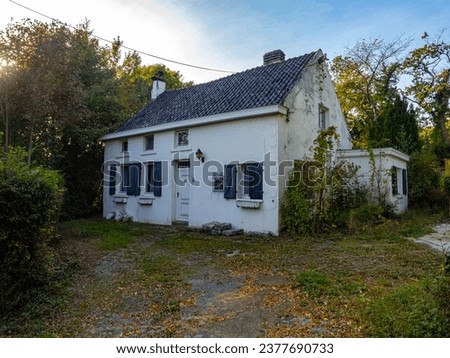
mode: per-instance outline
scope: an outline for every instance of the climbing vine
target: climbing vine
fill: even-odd
[[[304,234],[330,231],[339,228],[348,228],[350,219],[355,217],[353,211],[369,201],[368,190],[359,184],[357,177],[357,168],[348,162],[336,160],[334,147],[339,145],[339,136],[335,127],[330,127],[319,133],[310,149],[312,156],[295,162],[294,167],[290,174],[289,184],[282,207],[281,222],[282,230],[294,234]]]

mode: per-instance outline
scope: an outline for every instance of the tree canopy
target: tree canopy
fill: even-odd
[[[405,73],[412,77],[412,84],[406,87],[406,93],[411,96],[412,100],[419,105],[435,127],[440,138],[447,149],[447,155],[450,155],[450,137],[447,126],[450,116],[450,44],[446,42],[442,39],[442,33],[431,41],[427,33],[422,37],[426,42],[422,47],[412,50],[404,62],[403,66]]]
[[[71,216],[84,216],[92,213],[100,191],[101,167],[103,160],[103,148],[99,140],[102,135],[113,130],[141,108],[149,99],[149,90],[155,73],[162,70],[169,89],[178,88],[193,84],[183,82],[182,75],[161,64],[143,65],[138,53],[121,54],[121,42],[119,38],[110,46],[102,46],[91,33],[89,21],[74,28],[57,22],[48,23],[27,20],[10,24],[0,32],[0,132],[4,132],[3,145],[6,152],[11,145],[26,148],[28,165],[34,162],[62,172],[67,186],[65,213]]]

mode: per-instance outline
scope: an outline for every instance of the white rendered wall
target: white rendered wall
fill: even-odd
[[[307,157],[311,158],[311,148],[320,131],[319,122],[319,110],[320,106],[326,107],[328,111],[327,125],[336,127],[340,142],[335,144],[335,149],[351,149],[352,145],[350,135],[333,86],[330,75],[326,67],[325,63],[320,64],[316,61],[313,61],[303,72],[300,80],[287,97],[284,104],[288,109],[288,114],[287,119],[283,121],[279,121],[279,158],[281,162],[290,163],[294,160],[301,160]],[[280,179],[279,196],[282,197],[288,177],[289,167],[281,165],[280,169]],[[319,51],[316,56],[316,58],[321,56],[323,52]]]
[[[189,128],[189,146],[178,151],[174,144],[175,136],[174,130],[154,134],[154,152],[144,152],[144,136],[140,136],[128,138],[129,162],[164,161],[170,168],[165,174],[169,176],[168,184],[162,187],[162,197],[154,197],[152,205],[139,205],[139,197],[128,196],[126,205],[113,203],[114,196],[109,195],[108,187],[104,189],[104,217],[113,211],[124,211],[136,221],[170,225],[175,219],[176,192],[173,163],[177,160],[190,158],[191,164],[190,202],[189,209],[189,225],[196,227],[211,221],[230,222],[234,228],[250,231],[278,233],[278,210],[277,167],[267,168],[271,180],[265,181],[263,185],[263,201],[258,209],[237,207],[235,199],[224,199],[224,192],[214,192],[208,178],[208,173],[223,172],[223,166],[229,163],[262,162],[269,156],[273,161],[277,161],[278,137],[277,133],[279,116],[268,116],[258,118],[237,120]],[[111,159],[122,160],[121,140],[106,141],[105,160]],[[205,163],[200,163],[194,154],[199,147],[204,154]],[[116,184],[116,196],[120,194],[119,180]],[[140,196],[145,196],[143,187]]]

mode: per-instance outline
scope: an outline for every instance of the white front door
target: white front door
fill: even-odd
[[[189,162],[179,162],[177,168],[178,173],[177,178],[175,185],[176,207],[176,221],[189,221],[189,204],[190,194],[189,171]]]

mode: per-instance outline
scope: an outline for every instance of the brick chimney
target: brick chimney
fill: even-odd
[[[158,71],[155,76],[152,77],[151,99],[152,100],[156,99],[156,98],[164,92],[166,88],[166,83],[163,77],[164,73],[162,71]]]
[[[283,62],[285,59],[285,55],[283,51],[281,50],[275,50],[264,54],[263,59],[263,63],[264,65],[268,65],[276,63]]]

